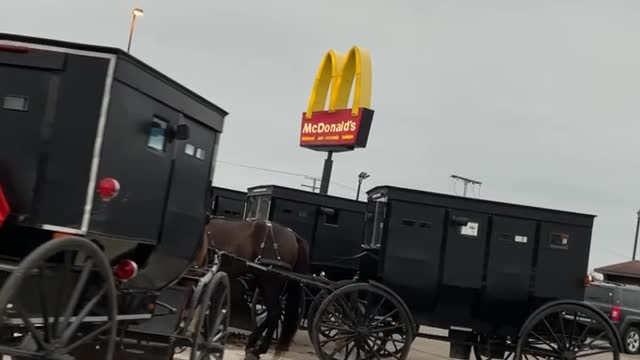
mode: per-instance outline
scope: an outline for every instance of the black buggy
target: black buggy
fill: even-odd
[[[168,358],[185,347],[191,350],[191,359],[223,358],[229,315],[229,282],[224,272],[218,272],[216,260],[210,268],[193,266],[204,244],[203,235],[215,155],[227,112],[130,55],[117,49],[0,33],[0,195],[9,205],[9,216],[0,227],[0,353],[18,358],[72,359],[77,358],[108,359],[137,354],[144,346],[158,350]]]
[[[311,274],[315,276],[315,280],[327,283],[346,281],[354,279],[358,271],[359,262],[357,256],[361,251],[361,245],[364,234],[366,202],[274,185],[260,185],[247,188],[244,220],[267,220],[286,226],[294,231],[308,242]],[[237,327],[250,330],[266,319],[266,308],[263,303],[259,290],[254,288],[251,281],[232,282],[233,293],[242,292],[242,297],[234,296],[232,301],[234,314],[238,315],[249,312],[249,316],[245,319],[235,315],[231,322]],[[303,286],[304,296],[300,319],[300,327],[309,331],[307,313],[319,289],[313,286]],[[274,340],[278,339],[280,327],[274,335]],[[227,200],[225,209],[231,206]],[[241,306],[244,301],[248,306]],[[283,297],[282,302],[287,301]]]
[[[369,190],[366,235],[357,279],[329,284],[308,279],[298,280],[322,289],[309,310],[311,340],[320,359],[407,359],[414,338],[421,337],[449,341],[451,358],[468,359],[472,349],[476,358],[555,359],[576,359],[597,354],[618,360],[621,344],[619,336],[606,314],[583,302],[590,245],[594,216],[575,213],[473,199],[385,186]],[[426,331],[421,326],[448,330],[448,336]]]

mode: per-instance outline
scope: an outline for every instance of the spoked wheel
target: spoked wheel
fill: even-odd
[[[223,360],[226,342],[228,334],[230,314],[230,285],[228,277],[225,272],[218,272],[214,276],[204,293],[194,318],[195,324],[193,328],[192,338],[193,346],[191,349],[190,360]]]
[[[11,333],[11,337],[3,337],[0,344],[0,353],[23,359],[62,359],[66,360],[83,358],[89,354],[90,358],[108,360],[112,359],[114,353],[116,333],[116,292],[111,268],[106,258],[98,247],[86,239],[77,237],[67,237],[48,241],[29,254],[9,276],[0,291],[0,313],[2,320],[3,333]]]
[[[315,351],[319,358],[323,360],[344,359],[375,359],[392,358],[398,360],[403,360],[407,358],[414,338],[414,331],[415,327],[406,308],[397,297],[385,290],[366,283],[358,283],[344,286],[329,295],[317,310],[313,323],[312,341]]]
[[[312,324],[318,309],[320,306],[329,295],[330,291],[327,289],[322,289],[314,296],[313,300],[309,306],[309,311],[308,309],[307,316],[308,322]],[[349,284],[355,283],[355,280],[342,280],[330,285],[332,291],[333,291]],[[310,339],[313,339],[313,334],[314,326],[309,325],[306,329]]]
[[[613,328],[608,325],[603,318],[593,310],[585,306],[577,304],[559,304],[544,309],[533,314],[523,327],[517,346],[515,360],[526,359],[557,359],[572,360],[597,356],[597,360],[608,359],[618,360],[620,356],[620,348],[617,336]]]

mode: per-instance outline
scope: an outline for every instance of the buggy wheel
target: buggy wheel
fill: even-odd
[[[116,292],[111,267],[101,250],[87,239],[76,237],[66,237],[48,241],[31,252],[9,276],[0,291],[0,310],[3,332],[13,334],[1,339],[0,353],[20,358],[75,359],[88,356],[94,359],[111,360],[114,353],[116,333]]]
[[[561,303],[555,305],[547,306],[535,312],[525,324],[522,329],[517,343],[515,360],[526,359],[561,359],[572,360],[594,356],[599,360],[607,358],[615,360],[620,360],[620,346],[619,339],[614,328],[608,323],[605,317],[589,307],[578,303]]]
[[[382,288],[366,283],[356,283],[341,287],[332,293],[322,302],[315,315],[313,322],[312,342],[317,356],[322,360],[347,359],[374,359],[393,358],[397,360],[403,360],[407,358],[414,338],[414,325],[409,314],[399,298],[394,294]]]
[[[230,283],[227,275],[223,272],[218,272],[214,276],[207,288],[198,306],[192,337],[193,348],[191,349],[190,360],[222,360],[224,355],[225,347],[228,334],[230,314]]]
[[[310,305],[307,313],[308,325],[306,330],[310,339],[314,338],[313,337],[313,331],[314,327],[312,326],[315,315],[318,309],[323,302],[329,295],[329,289],[322,289],[313,298],[313,300]],[[356,283],[356,280],[342,280],[330,285],[332,290],[333,291],[349,284]]]

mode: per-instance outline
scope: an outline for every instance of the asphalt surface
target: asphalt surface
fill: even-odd
[[[446,342],[419,338],[414,341],[408,360],[436,360],[449,359],[449,344]],[[300,330],[290,350],[287,354],[284,359],[289,360],[317,360],[312,346],[305,331]],[[229,341],[224,358],[226,360],[244,360],[244,341],[233,338]],[[611,353],[607,355],[599,355],[582,358],[582,360],[599,360],[612,359]],[[620,360],[638,360],[640,357],[621,354]],[[263,360],[270,360],[272,357],[272,351],[260,358]],[[429,329],[429,333],[446,334],[441,331]],[[472,354],[470,360],[476,360]]]

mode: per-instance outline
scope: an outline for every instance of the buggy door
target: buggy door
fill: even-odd
[[[12,209],[16,215],[26,215],[30,213],[38,174],[39,163],[44,144],[41,139],[43,134],[44,123],[51,123],[55,102],[55,89],[57,77],[48,71],[37,71],[27,68],[4,66],[0,57],[0,115],[0,180]]]
[[[204,227],[207,214],[207,196],[210,186],[210,177],[214,147],[217,140],[217,132],[186,117],[181,122],[189,127],[190,135],[187,140],[175,140],[176,152],[171,173],[161,237],[158,247],[153,251],[145,269],[146,276],[152,281],[151,288],[159,288],[169,285],[176,280],[192,265],[196,255],[202,244]]]
[[[203,228],[205,224],[207,207],[207,196],[211,181],[210,176],[214,146],[217,137],[215,131],[189,118],[184,118],[181,122],[189,127],[189,139],[176,141],[176,154],[171,177],[162,237],[163,246],[165,250],[170,249],[172,255],[187,259],[191,261],[195,252],[201,244]]]

